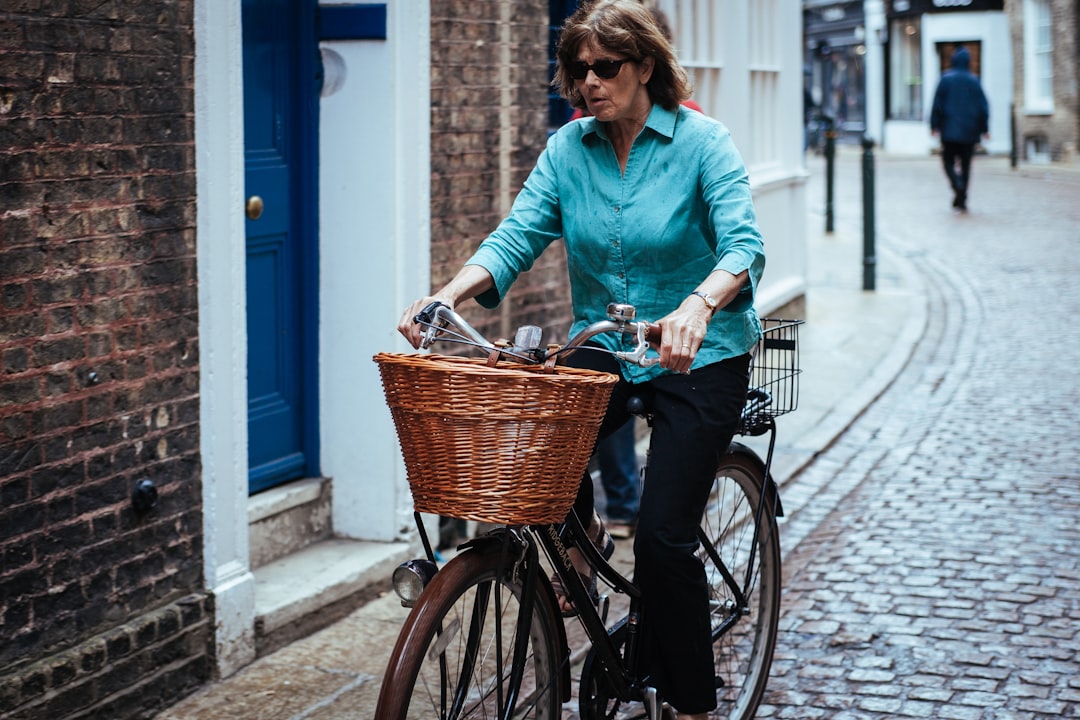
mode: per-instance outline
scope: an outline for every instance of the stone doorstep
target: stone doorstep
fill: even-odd
[[[374,598],[390,590],[389,580],[394,569],[415,554],[408,543],[380,543],[337,538],[315,542],[252,571],[255,577],[255,612],[256,654],[261,656],[333,623]]]
[[[255,619],[256,653],[261,656],[335,622],[365,603],[390,589],[389,582],[394,568],[413,554],[408,543],[365,542],[333,536],[330,519],[331,483],[328,478],[307,478],[288,483],[254,495],[249,499],[248,514],[251,564],[255,582]]]
[[[332,536],[331,505],[332,483],[328,478],[305,478],[274,487],[251,496],[248,501],[249,562],[252,568],[257,568],[300,549],[312,543],[328,539]]]

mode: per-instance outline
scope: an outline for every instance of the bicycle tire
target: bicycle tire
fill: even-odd
[[[748,720],[754,716],[764,694],[777,638],[780,604],[781,561],[774,495],[768,497],[762,512],[757,513],[764,482],[764,467],[759,458],[748,451],[730,451],[720,462],[701,527],[726,567],[740,585],[745,581],[756,516],[760,518],[761,526],[747,590],[747,615],[740,611],[734,591],[710,557],[702,553],[709,580],[710,606],[713,617],[713,636],[717,686],[717,708],[709,717],[728,720]]]
[[[500,553],[473,549],[464,551],[440,569],[425,590],[403,626],[390,659],[379,695],[376,717],[385,720],[459,720],[504,717],[505,694],[495,678],[509,675],[523,587],[514,574],[500,571]],[[538,720],[560,720],[561,700],[557,635],[555,625],[560,620],[537,582],[524,677],[515,718]],[[496,620],[496,594],[501,598],[501,616]]]

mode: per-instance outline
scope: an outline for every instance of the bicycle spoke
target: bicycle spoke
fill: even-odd
[[[463,587],[437,611],[442,614],[424,644],[424,652],[418,659],[414,682],[405,700],[408,720],[494,720],[498,718],[559,720],[557,669],[549,643],[554,634],[555,615],[547,607],[534,613],[519,647],[521,586],[495,579],[492,572],[487,572],[487,579],[462,578]],[[520,656],[519,670],[513,673],[515,646]],[[486,559],[480,558],[475,564],[485,568]],[[507,706],[512,703],[514,707],[511,715]]]

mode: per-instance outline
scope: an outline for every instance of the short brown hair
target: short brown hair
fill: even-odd
[[[584,108],[585,102],[567,70],[568,65],[577,60],[577,54],[582,44],[591,39],[606,50],[638,60],[652,56],[655,66],[646,88],[652,102],[672,111],[691,95],[690,81],[686,72],[677,61],[670,41],[652,13],[639,0],[596,0],[584,4],[566,20],[562,28],[556,53],[557,65],[552,85],[573,107]]]

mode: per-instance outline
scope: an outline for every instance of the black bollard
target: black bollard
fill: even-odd
[[[1018,153],[1016,133],[1016,114],[1015,103],[1010,104],[1010,168],[1015,169],[1018,163]]]
[[[825,127],[824,138],[824,155],[826,163],[826,188],[825,211],[825,233],[834,233],[833,191],[835,146],[837,134],[834,128],[834,118],[825,114],[822,118]]]
[[[875,215],[874,162],[872,149],[874,144],[871,138],[864,136],[862,140],[863,156],[863,290],[875,290],[875,273],[876,267],[875,244]]]

